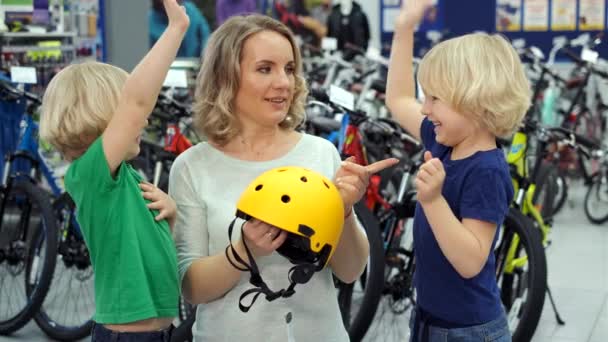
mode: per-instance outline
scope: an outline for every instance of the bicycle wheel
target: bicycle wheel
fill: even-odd
[[[567,180],[563,172],[558,171],[557,180],[557,185],[553,213],[554,217],[558,212],[560,212],[566,202],[568,195],[568,185]]]
[[[359,220],[365,229],[370,246],[370,252],[367,266],[365,271],[359,280],[352,284],[345,284],[338,281],[338,300],[344,324],[349,333],[351,341],[361,341],[365,335],[375,315],[379,300],[381,298],[384,285],[384,250],[382,242],[380,230],[376,219],[362,201],[356,204],[354,209]]]
[[[541,239],[539,230],[520,212],[512,208],[506,216],[500,238],[496,245],[497,282],[501,290],[501,299],[508,317],[509,326],[514,342],[530,342],[538,324],[544,304],[547,279],[547,268],[545,252]],[[509,252],[514,252],[512,258],[508,258]]]
[[[535,182],[536,184],[536,189],[533,198],[533,204],[541,214],[544,221],[550,220],[553,216],[555,212],[554,206],[558,183],[558,179],[559,177],[557,169],[553,164],[547,163],[542,163],[538,172],[537,178]]]
[[[90,334],[93,324],[92,319],[95,311],[94,294],[94,282],[93,269],[90,262],[89,253],[74,217],[74,205],[67,193],[63,193],[53,204],[53,208],[60,226],[59,234],[60,238],[59,244],[55,251],[58,256],[52,285],[39,311],[34,317],[36,323],[46,335],[56,340],[65,341],[72,341],[82,339]]]
[[[385,260],[384,285],[383,294],[378,305],[376,313],[366,334],[364,341],[369,342],[382,341],[386,340],[391,341],[406,341],[410,339],[409,322],[411,310],[415,305],[415,293],[413,285],[413,278],[415,269],[413,243],[411,233],[406,236],[402,235],[394,240],[394,244],[387,252]],[[405,231],[411,232],[411,227]]]
[[[3,209],[0,225],[0,304],[0,334],[8,335],[26,325],[39,309],[48,291],[55,266],[57,242],[57,227],[48,197],[44,191],[27,181],[13,183],[8,193],[3,192],[0,199]],[[27,272],[26,268],[29,260],[33,260],[32,265],[32,272]],[[32,258],[32,254],[36,254],[37,258]],[[25,290],[30,287],[30,291]]]
[[[584,203],[585,214],[590,221],[595,224],[602,224],[608,221],[608,170],[592,177],[593,181],[589,184]]]

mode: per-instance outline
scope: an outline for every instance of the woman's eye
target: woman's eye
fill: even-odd
[[[265,73],[269,73],[270,71],[270,67],[262,67],[257,70],[260,72]]]

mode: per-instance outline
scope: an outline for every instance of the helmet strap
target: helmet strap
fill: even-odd
[[[230,223],[228,232],[229,238],[229,244],[225,251],[226,257],[233,267],[241,271],[251,273],[250,282],[255,287],[245,291],[240,297],[239,302],[239,307],[242,312],[248,312],[258,298],[260,294],[264,294],[267,301],[271,302],[279,298],[287,298],[292,296],[295,292],[294,287],[298,284],[303,284],[308,282],[314,273],[322,268],[323,266],[306,263],[298,264],[291,268],[288,274],[290,284],[287,289],[282,289],[278,291],[272,291],[262,278],[259,269],[251,252],[244,239],[243,242],[250,264],[247,263],[237,252],[232,244],[232,234],[236,218]],[[251,294],[255,294],[254,295],[249,305],[244,305],[243,300]],[[243,229],[245,222],[241,225],[241,233],[243,237]],[[229,254],[229,249],[232,257]]]

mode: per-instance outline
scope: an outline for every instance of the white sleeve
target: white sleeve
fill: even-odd
[[[209,237],[207,223],[207,208],[196,193],[194,184],[195,180],[188,165],[184,159],[178,157],[173,164],[170,172],[169,183],[169,195],[173,198],[176,203],[177,209],[177,217],[174,229],[173,236],[176,245],[180,280],[182,280],[187,271],[193,262],[198,259],[209,255]]]

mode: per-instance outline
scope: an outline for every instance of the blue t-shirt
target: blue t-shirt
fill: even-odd
[[[414,221],[414,238],[416,265],[414,280],[417,293],[417,302],[421,309],[435,318],[458,325],[475,325],[485,323],[498,318],[503,312],[500,295],[495,276],[495,261],[493,250],[496,242],[497,231],[486,264],[478,275],[470,279],[461,277],[446,258],[440,248],[421,206],[417,203]],[[421,126],[421,137],[425,148],[442,161],[446,174],[442,193],[453,213],[461,222],[465,217],[495,223],[500,227],[506,215],[513,196],[513,190],[509,169],[502,150],[479,151],[469,157],[458,160],[451,160],[452,148],[436,142],[433,124],[425,117]]]

